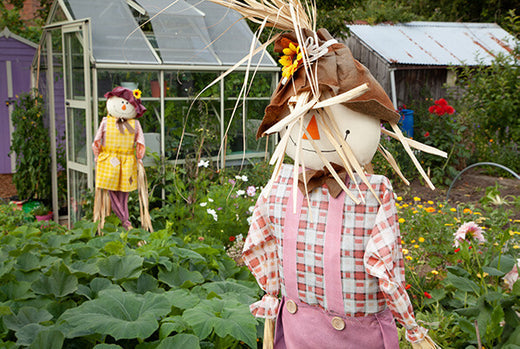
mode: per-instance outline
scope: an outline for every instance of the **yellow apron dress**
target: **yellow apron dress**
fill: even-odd
[[[106,119],[106,125],[105,144],[102,148],[97,160],[96,173],[96,187],[109,190],[116,191],[130,192],[137,189],[137,165],[135,151],[135,133],[130,133],[124,126],[122,135],[116,125],[117,119],[108,115]],[[135,131],[135,119],[126,120],[132,127]]]

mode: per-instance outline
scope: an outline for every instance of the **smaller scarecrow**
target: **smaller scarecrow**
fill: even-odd
[[[141,222],[144,229],[152,231],[151,223],[148,210],[148,194],[146,177],[142,160],[145,154],[145,145],[144,134],[138,120],[147,109],[141,104],[141,90],[132,90],[119,86],[105,94],[108,116],[104,117],[98,129],[92,146],[96,163],[96,186],[93,221],[99,221],[98,234],[104,225],[105,218],[112,210],[122,222],[122,226],[128,230],[132,228],[129,218],[128,203],[129,193],[138,189],[140,206]]]

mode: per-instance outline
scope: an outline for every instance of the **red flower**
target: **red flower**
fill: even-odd
[[[427,131],[424,135],[424,137],[429,137],[430,135],[431,134]]]
[[[469,249],[472,249],[472,246],[470,244]]]
[[[231,242],[235,241],[236,237],[234,236],[230,236],[229,239],[230,243]]]
[[[431,105],[433,106],[430,106],[428,110],[430,114],[431,112],[431,114],[435,113],[437,107],[435,105]]]
[[[455,111],[453,107],[448,105],[445,109],[446,113],[450,115],[454,113]]]
[[[458,248],[453,251],[456,253],[460,251],[460,248]]]
[[[446,106],[448,105],[447,101],[443,98],[440,99],[436,101],[435,100],[435,104],[439,105],[440,106]]]
[[[429,293],[425,291],[424,294],[425,297],[429,299],[433,298],[432,297]]]
[[[435,112],[437,115],[441,116],[445,114],[445,112],[444,108],[437,106]]]
[[[408,283],[405,287],[406,290],[410,289],[411,287],[410,283],[409,285]]]

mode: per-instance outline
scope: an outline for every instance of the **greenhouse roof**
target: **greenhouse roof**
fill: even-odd
[[[92,54],[95,61],[101,63],[150,64],[232,66],[249,54],[254,35],[247,24],[237,12],[205,0],[76,0],[59,0],[59,4],[64,4],[70,20],[90,19],[91,27]],[[277,65],[266,51],[261,51],[253,57],[251,64],[266,67],[272,67]]]
[[[388,63],[428,65],[469,65],[490,64],[498,53],[510,53],[514,47],[514,37],[495,23],[466,23],[444,22],[408,22],[410,23],[369,25],[349,25],[350,32],[358,37],[363,43],[383,57]]]

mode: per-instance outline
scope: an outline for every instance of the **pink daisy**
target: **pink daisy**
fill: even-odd
[[[468,241],[472,238],[477,240],[480,242],[484,242],[486,241],[483,235],[483,231],[475,222],[471,221],[463,224],[459,228],[454,234],[454,246],[458,248],[460,241]]]

